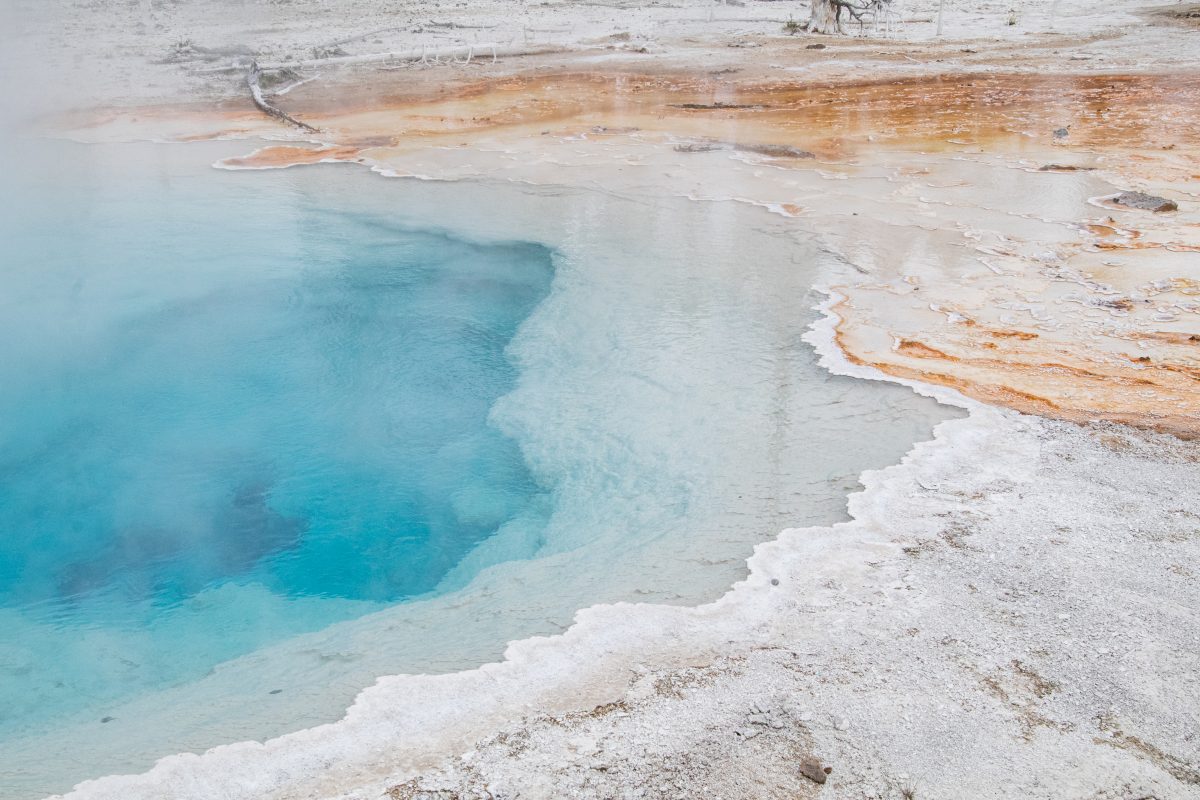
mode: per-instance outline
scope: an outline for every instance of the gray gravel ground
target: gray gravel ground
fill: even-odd
[[[985,470],[913,479],[920,503],[897,511],[896,528],[920,532],[900,539],[894,556],[872,563],[874,591],[851,593],[829,580],[813,598],[801,587],[795,607],[761,640],[683,670],[633,672],[623,697],[586,713],[530,716],[477,744],[472,750],[390,790],[395,798],[804,798],[963,798],[967,797],[1200,798],[1200,494],[1195,491],[1200,445],[1117,427],[1087,427],[1016,417],[1005,434],[1029,447],[1035,458],[1023,475],[998,477]],[[823,787],[801,774],[807,756],[833,768]]]

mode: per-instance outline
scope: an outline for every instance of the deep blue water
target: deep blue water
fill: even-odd
[[[189,680],[222,661],[285,637],[434,590],[447,571],[506,521],[530,512],[539,493],[516,445],[488,424],[488,412],[516,379],[504,349],[518,327],[549,290],[553,264],[546,248],[526,243],[476,243],[391,222],[386,209],[323,194],[313,174],[247,175],[145,162],[145,148],[99,158],[87,148],[68,146],[58,179],[30,182],[6,217],[0,268],[0,621],[6,631],[0,653],[0,730],[26,728],[143,690]]]

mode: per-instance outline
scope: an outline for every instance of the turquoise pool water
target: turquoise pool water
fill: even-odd
[[[535,512],[539,488],[514,442],[488,423],[489,409],[514,383],[515,371],[504,351],[518,326],[549,290],[553,269],[548,249],[529,243],[473,243],[438,231],[413,229],[305,192],[306,186],[238,176],[196,181],[194,171],[123,158],[119,179],[95,168],[86,147],[55,147],[60,167],[75,166],[76,180],[32,185],[7,218],[0,297],[0,622],[5,631],[0,670],[0,737],[77,712],[102,709],[123,696],[190,680],[221,662],[284,638],[432,591],[468,551],[507,522]]]
[[[0,798],[35,798],[105,774],[144,771],[162,756],[295,731],[333,721],[380,675],[461,670],[503,657],[507,641],[563,631],[579,608],[615,600],[697,604],[715,598],[745,574],[745,557],[784,528],[838,522],[862,470],[892,464],[949,412],[901,387],[831,376],[803,341],[827,255],[794,221],[739,202],[701,203],[674,196],[665,175],[680,156],[669,147],[637,170],[607,172],[603,189],[479,179],[451,182],[385,179],[345,164],[250,173],[214,170],[211,164],[252,144],[36,146],[4,171],[11,188],[0,201],[0,599]],[[505,153],[446,152],[484,175]]]

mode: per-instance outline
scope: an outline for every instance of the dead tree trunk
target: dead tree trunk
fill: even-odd
[[[811,12],[808,27],[809,32],[825,34],[836,34],[842,32],[840,21],[840,6],[833,0],[811,0]]]
[[[807,30],[814,33],[831,34],[843,33],[842,24],[842,17],[843,11],[850,18],[862,24],[863,13],[874,9],[877,14],[884,0],[861,0],[858,4],[851,0],[810,0],[811,15]]]

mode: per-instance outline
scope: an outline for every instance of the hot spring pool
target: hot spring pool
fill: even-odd
[[[232,201],[211,181],[197,186],[161,181],[97,183],[54,204],[55,218],[42,214],[8,240],[0,396],[0,617],[18,645],[5,666],[32,676],[3,682],[1,737],[47,719],[204,675],[213,666],[272,642],[430,592],[477,543],[511,520],[544,521],[542,493],[513,442],[487,423],[490,406],[513,387],[515,370],[504,352],[519,324],[548,292],[553,269],[547,248],[527,243],[477,243],[313,201],[302,192],[284,194],[247,184]]]
[[[510,639],[564,629],[575,609],[607,599],[702,602],[737,580],[751,547],[784,527],[835,521],[861,470],[893,462],[947,413],[903,389],[828,377],[800,339],[812,314],[813,252],[759,209],[661,198],[641,201],[565,189],[385,180],[343,165],[263,173],[222,173],[207,166],[229,146],[63,146],[38,151],[46,170],[31,173],[5,217],[0,294],[0,764],[8,797],[36,797],[106,773],[144,769],[158,756],[330,722],[376,676],[404,671],[457,669],[496,658]]]

